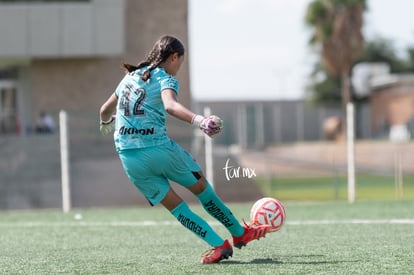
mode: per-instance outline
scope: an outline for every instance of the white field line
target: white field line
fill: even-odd
[[[0,222],[0,227],[26,228],[35,227],[134,227],[157,226],[161,226],[180,225],[180,223],[176,221],[131,221],[97,222],[90,221],[74,220],[76,221],[58,222],[44,222],[40,221],[30,222]],[[347,224],[351,225],[372,224],[386,224],[409,225],[414,225],[414,219],[381,219],[377,220],[371,219],[352,219],[350,220],[308,220],[286,221],[287,225],[295,226],[310,225],[340,225]],[[216,221],[209,221],[209,224],[214,225],[219,225],[220,223]]]

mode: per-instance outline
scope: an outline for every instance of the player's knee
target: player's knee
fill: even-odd
[[[206,186],[206,182],[205,178],[202,174],[198,174],[201,176],[197,179],[197,182],[189,187],[188,188],[192,193],[196,195],[199,194],[205,190]]]

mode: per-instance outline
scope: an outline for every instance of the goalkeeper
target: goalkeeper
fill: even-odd
[[[179,92],[179,84],[175,76],[179,70],[184,60],[184,47],[180,40],[171,36],[163,36],[156,42],[144,61],[140,62],[137,66],[125,64],[126,74],[120,82],[114,92],[100,108],[100,131],[104,136],[114,130],[114,143],[125,172],[129,178],[152,205],[162,204],[183,225],[212,247],[208,252],[202,255],[201,263],[215,263],[225,258],[232,256],[233,252],[230,242],[221,238],[211,227],[208,223],[190,209],[187,204],[170,186],[169,180],[179,183],[195,194],[206,211],[224,225],[232,235],[234,246],[240,248],[253,240],[265,236],[270,230],[270,226],[241,225],[211,187],[205,178],[199,165],[195,162],[190,154],[168,137],[165,122],[167,113],[181,120],[197,126],[206,134],[212,138],[222,130],[222,120],[216,116],[205,117],[195,114],[177,101],[177,96]]]

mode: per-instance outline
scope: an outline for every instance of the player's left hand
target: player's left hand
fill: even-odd
[[[217,116],[213,115],[209,116],[210,117],[205,118],[200,122],[199,127],[202,131],[210,137],[213,137],[220,133],[222,131],[223,123],[222,119]]]
[[[103,136],[107,135],[108,134],[113,131],[114,131],[115,127],[115,117],[114,115],[107,121],[100,121],[100,131]]]

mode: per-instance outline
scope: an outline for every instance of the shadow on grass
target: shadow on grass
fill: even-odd
[[[331,264],[352,263],[359,262],[359,260],[323,260],[319,259],[311,260],[312,259],[304,260],[294,260],[300,258],[324,258],[324,255],[288,255],[284,256],[280,256],[272,258],[266,258],[254,259],[248,262],[230,260],[221,262],[221,264],[230,264],[228,265],[235,264],[280,264],[278,265],[286,264],[290,264],[292,265],[297,264],[304,265],[304,264],[308,265]]]

